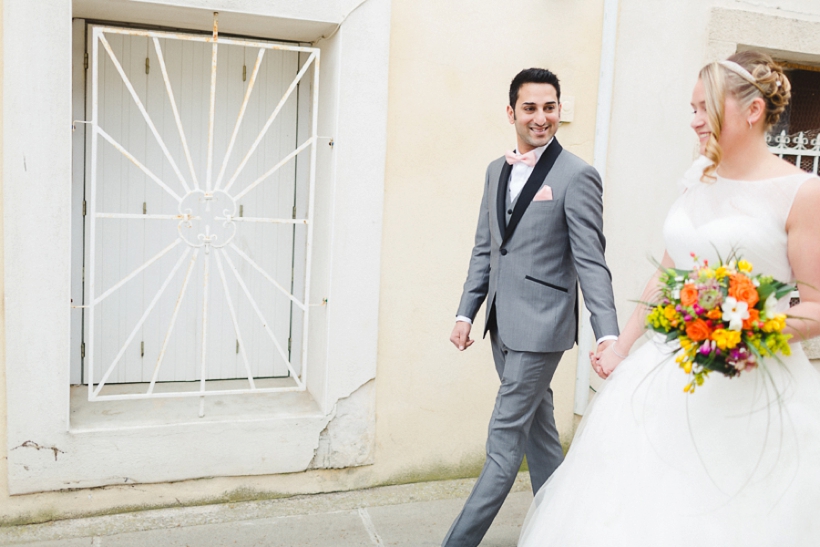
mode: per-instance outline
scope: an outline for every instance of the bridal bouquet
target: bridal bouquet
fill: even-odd
[[[683,388],[685,392],[694,393],[696,387],[701,385],[712,370],[731,377],[757,367],[763,358],[790,354],[789,340],[792,336],[783,334],[787,316],[776,312],[777,300],[795,290],[792,286],[764,275],[752,275],[752,264],[744,260],[734,260],[711,267],[706,259],[701,261],[693,254],[695,265],[693,270],[667,269],[660,275],[660,296],[651,304],[646,327],[667,336],[667,342],[677,339],[681,345],[674,361],[690,376],[690,382]]]

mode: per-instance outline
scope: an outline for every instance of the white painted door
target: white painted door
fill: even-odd
[[[86,180],[96,159],[95,234],[91,234],[86,220],[86,268],[94,267],[96,304],[92,338],[86,309],[83,339],[94,346],[93,383],[133,383],[199,380],[204,369],[206,380],[289,376],[285,355],[297,377],[301,367],[298,336],[303,312],[292,300],[302,301],[303,283],[294,282],[294,272],[303,269],[306,224],[290,220],[305,215],[307,194],[298,184],[299,161],[307,161],[307,155],[297,155],[251,189],[243,193],[306,140],[298,134],[299,118],[310,108],[298,89],[282,100],[304,62],[299,52],[222,45],[218,48],[212,135],[210,128],[212,45],[208,43],[146,36],[108,33],[103,36],[110,49],[98,46],[98,125],[101,130],[95,159],[87,136]],[[251,80],[254,84],[227,160],[226,155]],[[249,152],[278,104],[281,108],[255,149]],[[87,70],[87,112],[91,112],[93,80],[91,69]],[[93,304],[86,279],[84,305]],[[166,84],[156,44],[164,57]],[[178,112],[177,122],[167,83],[171,89]],[[86,199],[92,199],[90,184],[86,183]],[[94,43],[90,26],[88,48]],[[84,383],[90,380],[86,363]]]

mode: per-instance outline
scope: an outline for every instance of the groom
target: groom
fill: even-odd
[[[564,458],[553,414],[553,396],[549,384],[564,351],[570,349],[577,339],[579,280],[601,352],[617,338],[618,330],[610,274],[604,258],[605,239],[602,232],[602,184],[596,169],[563,148],[555,138],[561,111],[559,79],[549,70],[533,68],[521,71],[511,82],[507,114],[516,131],[518,148],[488,165],[474,246],[451,340],[460,351],[469,347],[472,321],[483,301],[487,300],[485,336],[489,330],[495,364],[501,383],[489,426],[486,463],[474,488],[444,540],[443,547],[474,547],[479,544],[507,496],[526,453],[534,493],[540,488]]]

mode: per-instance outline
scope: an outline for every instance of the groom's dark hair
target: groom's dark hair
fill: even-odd
[[[551,84],[555,89],[559,103],[561,94],[559,81],[556,75],[547,69],[535,68],[523,69],[513,79],[510,86],[509,95],[510,106],[514,109],[517,101],[520,88],[527,83]]]

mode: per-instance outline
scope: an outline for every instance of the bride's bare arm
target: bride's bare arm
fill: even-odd
[[[820,214],[820,180],[813,179],[804,183],[799,190],[788,218],[786,227],[788,235],[788,255],[793,271],[798,282],[801,302],[790,310],[785,333],[794,335],[795,339],[804,340],[820,335]]]
[[[593,359],[593,366],[599,376],[606,378],[622,360],[621,356],[626,356],[634,344],[646,331],[645,323],[648,310],[644,304],[638,303],[616,342],[606,350],[601,353],[597,362]],[[658,269],[646,285],[639,302],[652,302],[658,294],[658,279],[661,274],[661,269]],[[660,264],[663,269],[674,267],[674,263],[666,251]]]

